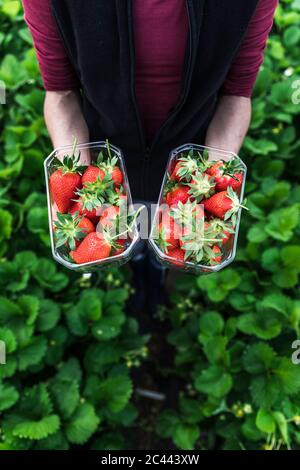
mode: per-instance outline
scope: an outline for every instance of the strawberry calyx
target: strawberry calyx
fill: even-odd
[[[213,177],[204,173],[197,171],[193,176],[192,181],[188,185],[190,188],[189,194],[199,202],[204,198],[208,198],[214,193],[215,187],[215,181]]]
[[[209,226],[212,232],[216,237],[221,238],[220,243],[225,243],[230,236],[231,235],[235,233],[234,226],[230,220],[230,222],[226,222],[221,219],[217,218],[213,218],[207,225]]]
[[[60,160],[56,157],[54,158],[52,168],[56,170],[61,170],[63,175],[67,174],[68,173],[79,173],[81,176],[87,167],[88,166],[81,165],[80,162],[80,151],[77,157],[75,157],[75,153],[77,145],[77,139],[75,139],[73,144],[72,151],[71,155],[65,155],[62,160],[63,161]]]
[[[56,242],[56,248],[60,247],[67,244],[71,250],[76,250],[76,241],[79,241],[86,237],[86,232],[85,228],[79,226],[84,216],[79,216],[79,213],[77,212],[73,214],[64,214],[57,212],[57,221],[54,222],[54,231]]]
[[[242,208],[248,210],[249,210],[246,206],[241,204],[240,203],[238,195],[235,192],[231,187],[227,187],[227,197],[232,201],[232,205],[230,209],[225,213],[224,219],[225,221],[231,218],[232,216],[232,222],[234,226],[236,223],[236,215],[239,209]],[[246,200],[244,203],[245,204]]]
[[[82,189],[76,192],[76,194],[80,198],[74,201],[76,202],[81,202],[83,210],[91,211],[100,207],[110,198],[113,191],[113,186],[112,179],[110,175],[106,175],[102,180],[99,176],[96,181],[91,183],[87,183]]]
[[[179,157],[175,168],[176,174],[179,178],[180,179],[184,179],[188,181],[190,181],[192,177],[192,175],[199,169],[199,165],[198,161],[192,156],[190,155],[184,156],[184,155],[180,157]]]
[[[170,209],[169,215],[178,223],[184,226],[190,225],[195,218],[197,220],[205,215],[202,209],[199,205],[196,200],[193,201],[189,200],[184,204],[180,200],[177,206]]]

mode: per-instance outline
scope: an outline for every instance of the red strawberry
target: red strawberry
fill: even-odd
[[[116,242],[116,248],[114,254],[114,256],[116,256],[123,253],[125,251],[126,247],[127,239],[118,239]]]
[[[121,186],[122,182],[123,184],[123,178],[124,180],[123,174],[120,168],[116,166],[116,167],[113,168],[111,173],[112,179],[116,187],[117,186]]]
[[[243,180],[243,174],[241,173],[234,173],[234,175],[232,176],[225,175],[221,177],[215,177],[216,183],[216,190],[219,191],[223,191],[227,189],[228,187],[232,187],[232,189],[236,191],[241,187]]]
[[[222,260],[222,252],[219,246],[218,245],[214,245],[212,248],[212,250],[215,256],[213,257],[211,261],[214,263],[220,263]]]
[[[185,263],[185,251],[180,248],[174,248],[176,249],[169,250],[168,253],[168,257],[169,257],[175,260],[171,262],[176,266],[179,267],[183,267]]]
[[[226,162],[222,160],[214,164],[209,168],[206,171],[207,174],[214,176],[216,184],[216,191],[226,191],[228,187],[232,187],[233,190],[237,191],[241,187],[243,180],[243,173],[240,171],[244,169],[238,159],[233,159]]]
[[[184,204],[190,199],[192,200],[190,193],[189,195],[189,190],[190,190],[189,186],[179,185],[174,187],[171,191],[167,193],[166,198],[166,202],[170,207],[173,206],[177,206],[180,201]]]
[[[80,217],[78,213],[74,214],[75,215],[57,213],[57,220],[55,221],[53,229],[55,233],[55,247],[58,248],[64,245],[66,245],[73,249],[80,244],[82,240],[86,235],[95,231],[95,228],[93,224],[88,218],[84,217]]]
[[[112,156],[112,153],[109,142],[110,141],[106,140],[106,148],[108,156],[108,158],[104,159],[105,158],[103,152],[100,152],[98,159],[97,164],[100,168],[104,169],[105,173],[110,176],[113,182],[116,187],[121,186],[122,182],[123,184],[124,176],[122,170],[118,167],[119,159],[117,156]]]
[[[82,264],[105,259],[109,257],[111,250],[111,246],[109,242],[102,233],[93,232],[87,235],[86,237],[75,251],[71,251],[70,255],[77,264]]]
[[[216,217],[226,220],[237,213],[240,207],[246,208],[240,204],[238,197],[230,186],[227,191],[223,191],[215,194],[211,197],[203,202],[205,209]]]
[[[225,161],[221,160],[217,162],[212,164],[206,171],[206,173],[212,176],[220,175],[220,168],[223,167]]]
[[[79,223],[78,226],[78,228],[82,229],[82,231],[86,234],[87,234],[91,233],[95,231],[95,227],[91,220],[86,217],[83,217]]]
[[[101,182],[105,176],[105,174],[104,170],[96,166],[92,165],[90,165],[86,170],[83,175],[82,178],[82,182],[83,186],[86,186],[86,184],[96,182],[98,178]]]
[[[158,243],[162,250],[167,253],[169,248],[172,249],[178,247],[179,243],[179,238],[181,230],[177,223],[175,222],[173,218],[168,215],[167,211],[162,214],[162,220],[158,227]]]
[[[60,213],[66,213],[72,204],[72,199],[74,199],[76,191],[81,188],[82,185],[80,172],[82,171],[82,167],[79,166],[78,160],[73,157],[66,156],[62,162],[56,162],[56,170],[51,175],[49,179],[50,191],[52,197],[57,206]]]
[[[199,161],[191,155],[184,156],[184,155],[180,157],[179,157],[174,168],[170,177],[171,182],[172,181],[183,181],[181,180],[189,181],[194,173],[196,172],[199,167]]]
[[[213,235],[217,238],[220,238],[222,244],[226,244],[234,233],[233,225],[222,220],[217,218],[212,218],[207,225],[207,230],[210,230]]]
[[[105,208],[100,217],[100,222],[104,228],[111,228],[116,222],[117,217],[120,213],[120,207],[119,207],[112,205],[106,208]]]
[[[81,200],[74,202],[70,210],[70,214],[74,214],[78,211],[79,215],[83,215],[89,219],[95,224],[99,222],[99,217],[97,213],[99,209],[91,209],[93,210],[84,209],[84,205],[82,200]]]
[[[197,171],[189,184],[190,189],[189,194],[198,202],[202,202],[203,198],[207,198],[211,196],[215,190],[215,178],[210,175]]]

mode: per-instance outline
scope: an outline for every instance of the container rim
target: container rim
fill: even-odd
[[[240,156],[233,152],[213,147],[190,143],[186,143],[177,147],[169,152],[169,156],[166,168],[168,169],[170,164],[175,156],[188,149],[209,150],[213,152],[218,153],[221,155],[230,155],[231,159],[236,158],[241,162],[244,170],[244,176],[240,193],[239,202],[243,201],[247,171],[247,166],[240,157]],[[215,272],[219,271],[231,263],[236,256],[237,246],[242,209],[240,207],[237,214],[234,239],[230,255],[221,263],[214,266],[209,266],[193,263],[189,261],[186,261],[183,268],[181,268],[183,271],[185,266],[191,270],[202,272]],[[159,212],[160,202],[163,198],[163,193],[168,174],[166,169],[162,184],[152,223],[148,242],[159,258],[163,261],[172,262],[173,258],[169,257],[162,252],[153,239],[153,232]]]

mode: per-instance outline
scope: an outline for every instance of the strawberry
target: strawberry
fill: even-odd
[[[70,251],[70,255],[73,260],[78,264],[82,264],[105,259],[110,256],[111,249],[111,245],[108,240],[103,233],[94,232],[87,235],[76,250]]]
[[[106,149],[108,154],[108,158],[104,158],[103,152],[100,152],[97,161],[97,166],[103,170],[104,170],[105,174],[110,175],[115,187],[121,186],[124,180],[124,176],[122,170],[118,167],[119,158],[116,156],[112,156],[110,145],[108,140],[106,140]]]
[[[82,178],[82,185],[85,186],[89,183],[93,183],[97,181],[98,178],[101,182],[104,178],[105,174],[104,170],[96,166],[92,165],[90,165],[86,170],[83,175]]]
[[[119,207],[112,205],[105,208],[100,217],[100,222],[104,228],[112,228],[117,223],[117,219],[120,213],[120,207]]]
[[[84,215],[89,218],[95,223],[97,222],[97,215],[101,209],[101,208],[109,199],[113,191],[113,184],[110,176],[106,174],[102,181],[99,177],[95,182],[87,182],[84,188],[76,192],[78,198],[75,203],[71,208],[70,212],[73,213],[78,211],[80,215]]]
[[[178,182],[184,180],[189,182],[192,176],[196,171],[199,167],[199,165],[196,159],[189,155],[185,156],[179,157],[177,161],[174,169],[170,177],[171,180],[176,181]]]
[[[74,250],[76,246],[78,246],[82,240],[86,235],[95,231],[95,227],[91,221],[88,218],[79,216],[78,212],[72,215],[70,214],[65,214],[57,213],[57,220],[54,224],[54,228],[56,243],[56,249],[64,245],[69,246],[71,250]]]
[[[226,162],[222,160],[213,164],[211,167],[206,170],[206,173],[212,176],[214,176],[216,184],[216,191],[226,191],[228,187],[232,187],[233,190],[237,191],[241,187],[243,180],[243,172],[242,174],[243,167],[238,159],[233,159]]]
[[[162,220],[158,226],[158,244],[162,250],[162,251],[167,253],[169,249],[177,248],[179,244],[179,238],[181,230],[178,224],[174,220],[173,218],[168,215],[167,211],[165,211],[162,216]]]
[[[190,199],[191,199],[191,195],[189,193],[190,188],[188,186],[182,185],[176,185],[171,191],[166,194],[166,202],[170,207],[173,206],[177,206],[180,201],[184,204]]]
[[[202,206],[195,201],[191,202],[190,200],[184,204],[180,201],[176,207],[172,207],[169,213],[171,217],[175,219],[177,223],[179,223],[185,226],[190,225],[204,218],[204,212]]]
[[[118,206],[119,206],[126,203],[127,201],[127,196],[124,192],[124,191],[122,187],[115,187],[115,190],[111,192],[108,198],[108,202],[113,205]]]
[[[221,238],[221,242],[222,244],[226,244],[234,233],[233,225],[231,223],[227,223],[222,220],[223,219],[213,218],[207,225],[207,229],[211,229],[211,230],[214,234],[216,237]]]
[[[236,214],[240,208],[248,209],[239,203],[239,199],[237,195],[230,186],[227,191],[223,191],[215,194],[203,203],[206,210],[216,217],[221,219],[228,220],[231,216],[233,224],[235,224],[236,218]]]
[[[113,254],[113,256],[116,256],[122,254],[126,249],[126,245],[128,242],[128,240],[126,239],[121,238],[116,241],[115,250]]]
[[[214,245],[212,248],[212,252],[214,253],[214,257],[211,260],[212,263],[216,263],[217,264],[221,262],[222,260],[222,252],[219,246],[218,245]]]
[[[206,172],[208,175],[215,176],[220,174],[220,168],[223,167],[225,161],[221,160],[217,162],[212,162],[211,166],[208,168],[207,168]]]
[[[214,193],[215,189],[215,182],[214,177],[201,172],[197,171],[189,184],[190,189],[189,193],[197,202],[201,202],[203,198],[208,198]]]
[[[80,216],[84,216],[91,220],[94,224],[98,223],[99,219],[99,217],[97,214],[98,210],[99,212],[99,208],[97,209],[95,208],[91,210],[89,210],[85,208],[85,204],[83,200],[79,199],[78,201],[74,202],[70,210],[70,214],[71,214],[79,213]]]
[[[76,191],[81,188],[82,184],[81,179],[81,174],[83,171],[83,167],[79,166],[79,157],[75,160],[74,151],[72,156],[65,156],[61,163],[58,159],[54,165],[56,169],[51,175],[49,179],[50,191],[52,197],[57,206],[60,213],[66,213],[72,204],[72,200],[75,196]]]
[[[180,248],[175,248],[173,249],[168,251],[168,257],[172,258],[172,264],[173,264],[178,267],[183,267],[185,263],[185,251]]]

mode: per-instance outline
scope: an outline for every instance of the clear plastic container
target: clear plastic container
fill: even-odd
[[[54,165],[58,160],[62,161],[63,157],[72,155],[72,158],[76,158],[81,154],[81,161],[87,161],[96,162],[100,152],[102,152],[104,164],[110,158],[115,158],[116,165],[121,171],[123,175],[123,181],[117,190],[122,193],[128,213],[133,210],[132,199],[122,151],[113,145],[102,142],[96,142],[77,145],[75,149],[71,146],[67,146],[55,149],[45,160],[44,165],[47,193],[51,246],[53,257],[57,262],[70,269],[76,271],[89,273],[104,267],[109,267],[121,265],[129,261],[139,240],[139,234],[136,220],[131,218],[132,222],[129,232],[124,236],[127,238],[124,242],[124,252],[115,254],[113,249],[108,257],[88,262],[80,263],[74,261],[70,256],[70,247],[65,244],[61,246],[57,247],[56,222],[58,221],[57,210],[57,206],[51,193],[51,188],[50,177],[56,169]],[[95,231],[99,231],[99,223],[93,220],[95,227]],[[76,251],[78,246],[84,239],[77,241]],[[96,213],[101,215],[101,206]],[[73,200],[74,204],[79,196],[75,196]],[[66,212],[71,212],[72,208]],[[76,213],[80,217],[80,212]],[[109,207],[109,204],[104,206]]]
[[[195,273],[208,273],[220,271],[234,260],[236,253],[242,205],[247,169],[243,161],[235,153],[193,144],[186,144],[171,151],[156,210],[153,219],[149,241],[151,247],[159,261],[168,267],[176,268]],[[192,245],[188,229],[182,224],[183,218],[179,219],[181,242],[176,249],[176,242],[165,234],[162,238],[164,228],[163,221],[164,213],[173,218],[178,226],[174,210],[179,207],[172,191],[179,186],[188,186],[188,201],[183,203],[184,209],[180,206],[179,214],[192,213],[193,227],[200,224],[203,229],[199,231],[200,235],[197,239],[197,231],[193,232]],[[206,202],[217,193],[223,192],[227,183],[235,193],[235,214],[225,220],[226,215],[222,218],[216,205],[216,197],[209,202]],[[234,175],[221,180],[223,175],[217,172],[215,167],[215,176],[209,175],[212,162],[218,163],[223,171]],[[195,221],[195,214],[199,215],[201,222]],[[206,208],[217,212],[217,217]],[[225,231],[224,227],[229,228],[230,233]],[[194,209],[194,205],[198,205],[200,209]],[[229,190],[226,187],[226,198]],[[217,195],[218,200],[223,196]],[[167,248],[164,244],[168,241]],[[174,229],[171,236],[174,237]],[[184,258],[181,251],[185,254]]]

